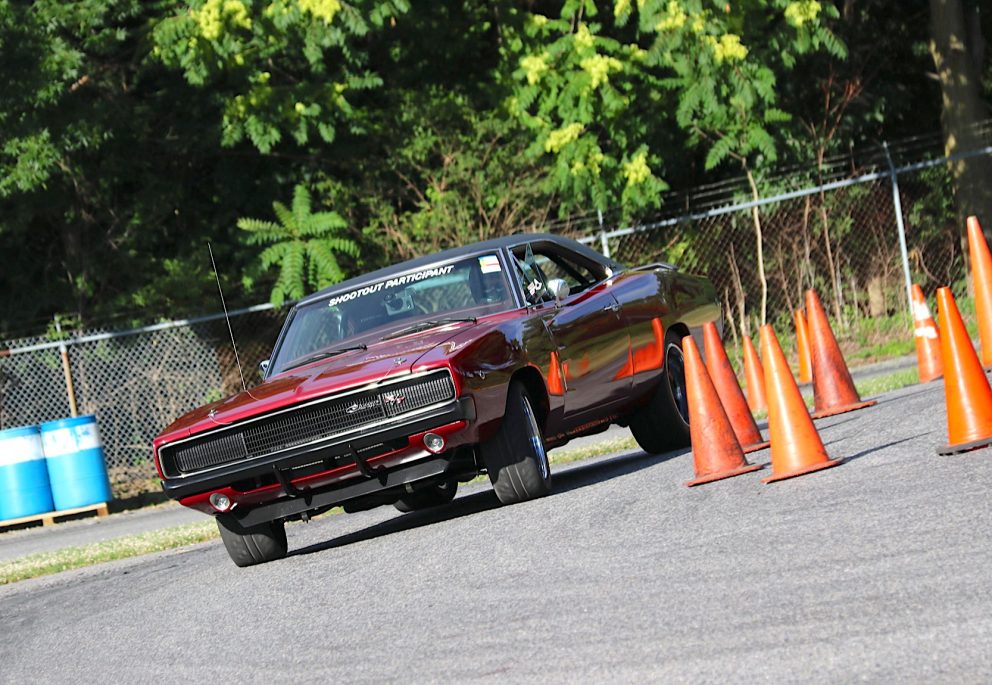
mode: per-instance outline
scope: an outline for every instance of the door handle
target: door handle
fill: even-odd
[[[603,311],[611,311],[615,313],[619,312],[621,306],[615,300],[613,303],[603,308]]]

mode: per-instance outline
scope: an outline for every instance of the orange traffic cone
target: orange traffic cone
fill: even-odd
[[[735,373],[730,363],[714,322],[708,322],[703,326],[704,342],[704,351],[707,370],[719,396],[721,402],[744,453],[748,453],[769,447],[769,443],[764,441],[746,402]]]
[[[816,419],[856,410],[876,404],[876,401],[861,401],[850,374],[831,329],[825,312],[815,291],[811,289],[806,292],[808,329],[811,341],[811,355],[813,378],[815,411],[811,416]]]
[[[682,342],[685,365],[686,384],[690,421],[690,430],[696,478],[686,483],[688,487],[738,475],[760,469],[761,465],[748,463],[729,420],[692,337],[687,335]]]
[[[761,361],[750,338],[743,335],[744,351],[743,364],[747,390],[747,397],[748,405],[752,412],[767,410],[767,404],[765,388],[764,372]]]
[[[940,378],[943,374],[943,366],[941,357],[939,333],[923,294],[922,288],[918,285],[914,284],[912,288],[914,324],[914,335],[918,364],[919,382],[924,383]]]
[[[992,255],[977,217],[971,215],[967,220],[967,225],[970,259],[974,291],[974,298],[981,348],[981,363],[986,368],[992,366]]]
[[[549,395],[563,396],[565,392],[565,382],[562,375],[562,371],[559,357],[556,351],[551,351],[549,369],[546,381]]]
[[[796,340],[798,357],[799,379],[799,383],[808,383],[812,382],[811,355],[806,319],[802,309],[794,310],[794,316],[796,332]]]
[[[942,358],[945,371],[945,395],[949,444],[938,450],[938,454],[952,454],[988,446],[992,441],[992,391],[967,332],[950,289],[943,286],[937,290],[938,312],[940,321]]]
[[[771,325],[765,324],[760,329],[761,352],[764,358],[766,385],[769,393],[768,419],[771,442],[771,455],[772,475],[761,480],[766,483],[797,476],[837,465],[842,461],[830,459],[814,425]]]

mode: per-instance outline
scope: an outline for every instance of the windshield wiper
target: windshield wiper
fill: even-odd
[[[401,336],[407,334],[424,330],[451,323],[467,322],[476,323],[477,317],[447,317],[445,318],[433,319],[419,322],[400,329],[380,338],[381,341],[393,339]]]
[[[325,350],[308,356],[288,365],[282,369],[284,371],[299,367],[319,360],[339,355],[351,351],[359,350],[363,351],[367,350],[367,345],[363,344],[329,350]]]

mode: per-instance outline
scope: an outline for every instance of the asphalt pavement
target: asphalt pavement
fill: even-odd
[[[816,422],[830,455],[846,459],[839,467],[768,485],[760,484],[767,470],[690,489],[682,484],[693,475],[688,452],[651,457],[637,451],[557,469],[553,496],[502,508],[486,486],[467,488],[446,508],[404,515],[386,507],[354,515],[325,517],[289,527],[290,557],[247,570],[234,567],[218,541],[0,587],[0,682],[170,682],[182,679],[370,683],[397,682],[654,682],[827,683],[874,682],[985,683],[992,681],[992,596],[990,592],[992,449],[941,458],[934,451],[946,438],[941,383],[884,394],[877,406]],[[768,463],[768,450],[752,454],[754,462]]]

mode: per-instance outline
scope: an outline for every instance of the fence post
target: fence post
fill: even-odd
[[[600,232],[601,253],[607,258],[611,258],[608,239],[604,226],[602,210],[597,210]]]
[[[894,209],[898,231],[902,263],[904,274],[908,309],[912,315],[912,282],[909,264],[904,222],[901,204],[901,198],[898,183],[898,174],[892,160],[887,143],[883,141],[883,147],[889,168],[892,188]]]
[[[78,416],[77,405],[67,348],[62,337],[62,332],[57,313],[54,317],[56,331],[59,337],[59,348],[66,386],[67,394],[71,416],[74,417]]]

